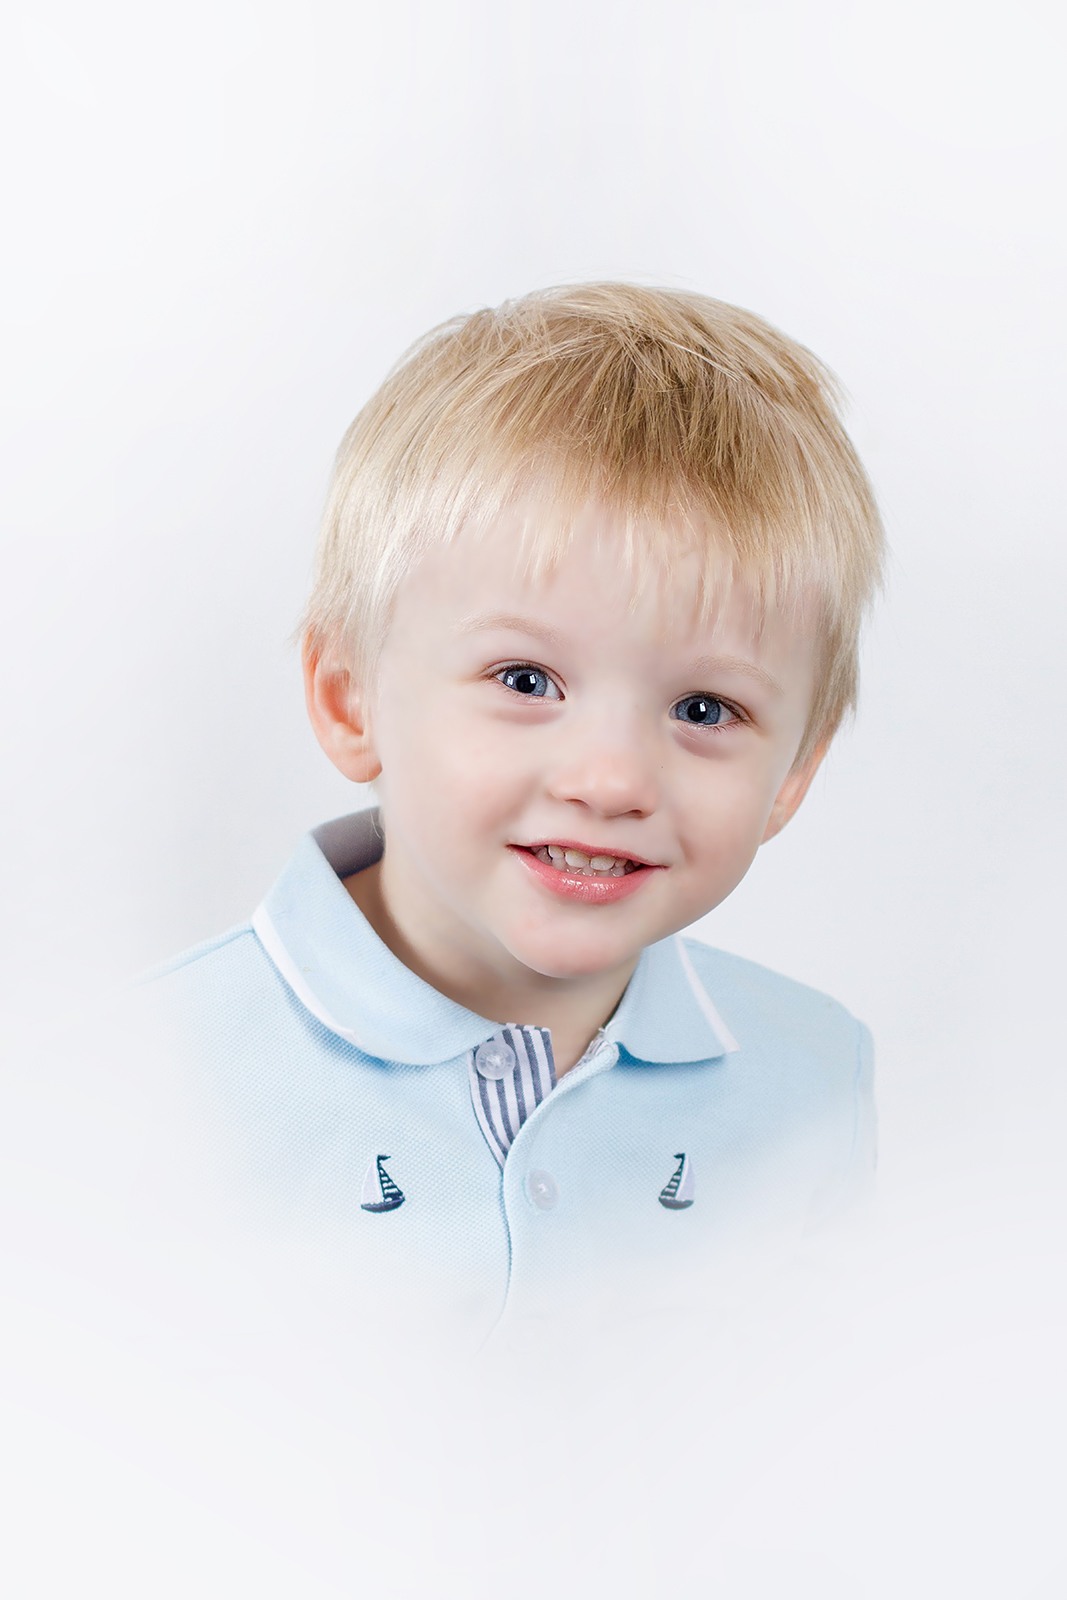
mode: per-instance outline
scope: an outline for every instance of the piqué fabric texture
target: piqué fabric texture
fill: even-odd
[[[871,1036],[844,1008],[825,995],[688,937],[676,936],[645,949],[618,1008],[582,1060],[556,1084],[549,1035],[531,1018],[503,1027],[448,1000],[404,967],[376,937],[341,881],[379,858],[383,839],[373,810],[328,823],[304,839],[251,921],[148,974],[139,987],[141,1013],[195,1090],[200,1124],[248,1212],[289,1239],[305,1238],[327,1281],[368,1297],[367,1324],[382,1322],[381,1306],[404,1304],[406,1319],[469,1351],[570,1311],[579,1298],[602,1293],[612,1305],[666,1304],[680,1281],[713,1284],[736,1239],[759,1229],[791,1237],[865,1188],[874,1165]],[[682,1205],[669,1186],[678,1173],[685,1189]]]

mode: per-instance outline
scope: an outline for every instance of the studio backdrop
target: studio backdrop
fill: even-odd
[[[836,995],[872,1028],[877,1044],[883,1182],[917,1277],[936,1275],[921,1240],[994,1276],[1031,1250],[1049,1282],[1049,1219],[1064,1215],[1063,835],[1067,542],[1064,538],[1064,40],[1061,8],[1039,0],[706,0],[565,0],[136,4],[13,3],[7,8],[0,65],[3,374],[3,987],[12,1034],[249,915],[306,829],[371,801],[332,770],[307,727],[294,642],[334,449],[350,420],[409,342],[446,317],[550,284],[609,278],[690,288],[753,309],[817,352],[842,380],[848,426],[875,483],[892,547],[887,588],[866,635],[859,717],[842,733],[800,813],[698,935]],[[1017,1543],[1031,1551],[1025,1582],[1037,1586],[1054,1558],[1022,1523],[1004,1546],[975,1544],[975,1567],[1008,1574]],[[1014,1278],[997,1311],[1015,1364],[1039,1313]],[[1040,1458],[1041,1445],[1000,1418],[1014,1451]],[[949,1317],[945,1361],[963,1335]]]

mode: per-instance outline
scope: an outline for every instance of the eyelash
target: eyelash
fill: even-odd
[[[555,699],[546,695],[539,696],[523,694],[503,682],[505,675],[527,672],[544,678],[555,687],[560,701],[565,698],[563,691],[551,673],[545,669],[531,662],[518,661],[506,663],[493,669],[490,675],[492,679],[501,683],[508,693],[524,699]]]
[[[492,669],[491,678],[500,683],[509,693],[523,699],[545,699],[551,697],[543,696],[525,695],[503,683],[504,676],[509,673],[529,672],[542,676],[556,688],[560,702],[565,698],[564,693],[550,672],[534,663],[526,661],[514,661]],[[701,698],[716,702],[723,706],[738,724],[747,724],[750,720],[741,707],[721,696],[702,691],[692,691],[672,703],[671,709],[687,700]],[[733,725],[733,721],[725,723],[687,723],[686,726],[697,727],[708,733],[721,733]]]
[[[691,691],[674,702],[670,709],[673,714],[676,707],[693,700],[700,700],[713,702],[724,708],[730,715],[730,722],[700,723],[684,718],[671,718],[681,722],[688,727],[695,727],[706,733],[719,733],[736,724],[747,725],[751,720],[741,707],[719,695],[703,691]]]

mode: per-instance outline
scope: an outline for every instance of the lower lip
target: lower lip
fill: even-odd
[[[544,862],[530,851],[519,847],[512,847],[514,852],[523,862],[539,883],[558,897],[591,905],[601,905],[615,903],[634,894],[661,868],[642,865],[622,876],[593,877],[558,869]]]

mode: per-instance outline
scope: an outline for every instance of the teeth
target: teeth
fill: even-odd
[[[623,876],[636,869],[636,865],[629,858],[612,856],[602,854],[591,857],[579,850],[568,849],[555,845],[540,846],[534,853],[541,861],[561,871],[567,869],[582,876]]]

